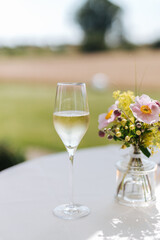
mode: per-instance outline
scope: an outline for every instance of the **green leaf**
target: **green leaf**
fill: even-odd
[[[130,147],[130,143],[126,142],[125,143],[126,147]]]
[[[114,134],[113,138],[116,142],[118,139]]]
[[[151,155],[150,150],[149,152],[148,148],[146,148],[143,146],[139,146],[141,151],[142,151],[143,154],[149,158]]]
[[[145,132],[149,133],[153,131],[151,130],[146,130]]]

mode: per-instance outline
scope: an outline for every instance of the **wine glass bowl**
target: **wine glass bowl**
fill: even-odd
[[[87,131],[89,120],[89,114],[88,112],[78,111],[61,111],[63,112],[58,112],[54,113],[53,117],[54,121],[54,125],[57,132],[60,137],[66,148],[77,148],[86,131]]]
[[[73,219],[88,215],[90,211],[88,207],[79,204],[75,204],[73,198],[73,171],[74,155],[79,144],[81,140],[85,134],[88,128],[89,122],[89,112],[87,96],[86,87],[85,83],[58,83],[56,93],[55,106],[53,116],[53,121],[55,129],[62,141],[69,155],[70,164],[71,168],[70,178],[71,190],[70,203],[61,205],[54,209],[54,214],[59,217],[65,219]]]

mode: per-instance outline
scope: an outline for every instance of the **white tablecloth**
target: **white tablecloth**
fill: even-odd
[[[122,151],[119,146],[109,146],[89,149],[78,150],[75,158],[74,181],[74,188],[75,202],[87,205],[91,210],[90,215],[84,218],[69,221],[60,219],[54,216],[52,212],[53,208],[60,204],[68,203],[69,187],[68,174],[69,176],[69,162],[67,153],[63,153],[47,156],[27,162],[6,170],[0,173],[0,240],[79,240],[134,239],[160,239],[160,189],[157,185],[157,202],[155,206],[144,208],[133,208],[120,205],[114,201],[114,196],[116,185],[116,174],[115,163],[119,158]],[[160,153],[154,156],[158,162],[160,158]]]

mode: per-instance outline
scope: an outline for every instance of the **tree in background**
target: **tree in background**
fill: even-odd
[[[155,49],[160,49],[160,40],[155,41],[152,45],[151,43],[151,46],[154,50]]]
[[[114,20],[120,9],[119,7],[113,4],[107,0],[87,0],[87,1],[77,13],[76,21],[79,23],[85,34],[83,43],[81,48],[85,51],[97,51],[106,49],[105,38],[105,34],[111,29],[112,23]]]

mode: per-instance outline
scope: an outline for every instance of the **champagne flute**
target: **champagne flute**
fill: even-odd
[[[90,211],[88,207],[79,204],[75,204],[73,198],[73,170],[74,156],[77,148],[81,140],[85,134],[88,128],[89,122],[89,111],[87,98],[86,87],[85,83],[58,83],[57,86],[55,103],[55,107],[53,115],[53,120],[56,131],[64,144],[69,155],[70,169],[71,167],[70,178],[70,182],[71,186],[70,193],[70,203],[61,205],[56,207],[53,212],[57,216],[64,219],[74,219],[82,217],[88,215]]]

